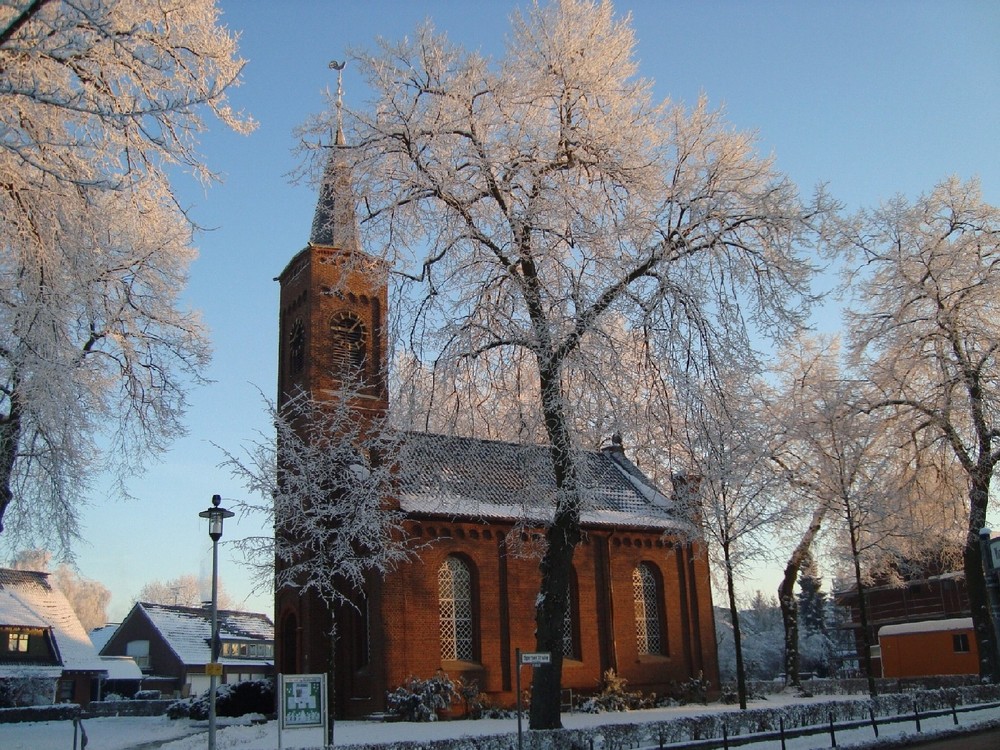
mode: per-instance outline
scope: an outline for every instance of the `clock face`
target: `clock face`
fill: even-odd
[[[303,369],[305,349],[304,344],[304,327],[301,319],[296,319],[292,326],[289,335],[289,356],[290,368],[292,373],[299,373]]]
[[[365,328],[361,321],[349,313],[341,313],[333,318],[330,325],[332,350],[331,352],[335,365],[345,372],[357,377],[364,374],[367,357],[366,347],[367,339]]]

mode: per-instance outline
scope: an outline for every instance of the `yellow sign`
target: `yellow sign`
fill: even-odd
[[[215,676],[220,677],[223,673],[223,668],[221,663],[213,663],[215,662],[206,664],[205,669],[205,674],[209,676]]]

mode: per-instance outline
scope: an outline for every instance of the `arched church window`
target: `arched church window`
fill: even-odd
[[[579,646],[579,613],[578,590],[575,570],[571,570],[571,578],[567,593],[567,605],[563,625],[563,635],[562,644],[564,658],[577,659],[581,657]]]
[[[367,337],[365,327],[359,319],[347,312],[335,315],[330,324],[332,355],[333,368],[359,377],[364,374],[367,361]]]
[[[661,614],[659,576],[653,565],[643,561],[633,570],[633,587],[637,648],[638,654],[663,654],[663,644]]]
[[[305,339],[304,326],[301,318],[297,318],[294,322],[289,332],[288,348],[289,354],[289,366],[291,374],[297,374],[303,371],[305,355]]]
[[[279,645],[281,652],[281,670],[285,673],[299,673],[297,635],[298,627],[297,616],[293,613],[289,613],[284,616],[282,623],[282,639]]]
[[[472,661],[474,657],[474,641],[472,587],[472,573],[468,563],[456,556],[448,556],[439,568],[438,575],[440,636],[441,640],[441,658],[445,660],[459,660]]]

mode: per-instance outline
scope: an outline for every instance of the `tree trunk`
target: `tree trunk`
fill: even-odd
[[[963,555],[963,560],[968,596],[975,635],[979,649],[981,677],[988,678],[995,683],[1000,682],[1000,662],[987,585],[979,536],[979,532],[985,525],[990,476],[986,471],[980,471],[972,477],[972,487],[970,491],[970,515],[967,539]]]
[[[734,648],[736,667],[737,690],[740,709],[744,711],[747,707],[747,687],[738,609],[735,594],[735,586],[729,547],[724,543],[723,548],[727,590],[734,642]]]
[[[801,686],[799,671],[800,659],[798,644],[799,631],[798,624],[798,607],[794,592],[794,587],[802,566],[808,555],[812,543],[820,528],[827,509],[826,505],[821,503],[814,511],[810,524],[786,564],[784,575],[777,592],[784,628],[784,651],[785,685]]]
[[[541,581],[536,607],[536,649],[551,653],[551,664],[533,669],[529,725],[531,729],[561,729],[560,705],[563,652],[563,627],[568,605],[568,594],[573,554],[580,539],[580,504],[569,431],[560,390],[559,367],[551,361],[539,364],[543,412],[550,442],[556,486],[558,491],[557,505],[553,521],[547,532],[547,546],[540,565]]]
[[[873,644],[870,632],[867,606],[862,578],[857,534],[858,530],[854,524],[849,509],[847,514],[852,556],[858,600],[860,627],[862,632],[863,658],[870,697],[877,698],[877,689],[873,672],[871,654]]]
[[[6,511],[14,499],[12,487],[14,469],[18,454],[21,435],[21,417],[20,400],[18,396],[18,380],[15,374],[10,400],[10,413],[5,417],[0,418],[0,535],[4,528],[3,522]]]

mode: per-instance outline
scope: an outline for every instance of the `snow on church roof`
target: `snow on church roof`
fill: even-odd
[[[400,455],[401,477],[400,505],[403,511],[480,519],[547,519],[551,517],[556,490],[549,447],[422,433],[407,433]],[[672,503],[617,449],[597,451],[580,451],[577,455],[585,504],[581,519],[584,523],[668,529],[688,529],[689,525],[674,513]]]
[[[64,595],[50,584],[47,573],[6,569],[0,569],[0,625],[34,628],[51,628],[57,651],[56,656],[64,670],[103,672],[107,669],[102,662],[88,635]]]
[[[187,665],[200,665],[211,662],[210,640],[211,636],[211,609],[139,602],[135,607],[142,610],[180,660]],[[227,610],[218,610],[219,637],[221,641],[261,642],[274,640],[274,625],[265,614]],[[221,655],[219,661],[223,664],[260,665],[271,664],[269,660],[258,660],[242,658],[227,658]]]

